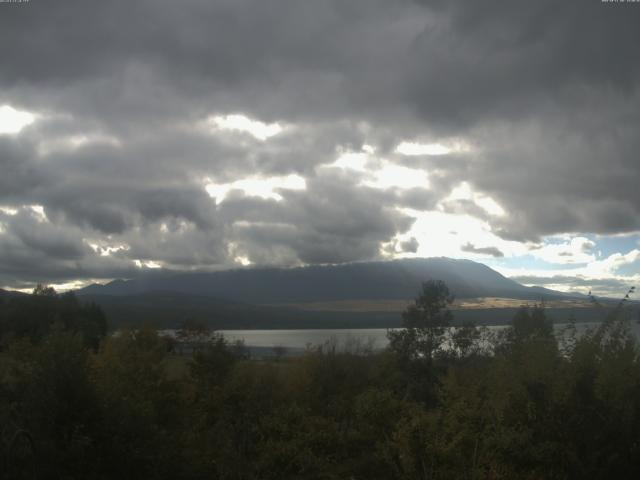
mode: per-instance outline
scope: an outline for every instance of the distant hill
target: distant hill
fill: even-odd
[[[127,326],[134,327],[147,323],[157,328],[177,328],[185,319],[194,319],[205,323],[215,329],[297,329],[320,328],[379,328],[396,327],[400,325],[400,315],[396,312],[310,312],[288,307],[255,305],[221,300],[214,297],[167,292],[156,291],[137,294],[113,296],[109,295],[81,295],[83,300],[96,302],[106,314],[111,329]]]
[[[431,258],[292,268],[249,268],[215,272],[170,274],[154,271],[134,280],[116,280],[105,285],[91,285],[76,292],[82,299],[94,301],[103,308],[112,326],[133,325],[150,322],[159,327],[174,328],[184,319],[193,318],[204,321],[214,328],[227,329],[260,328],[355,328],[394,327],[400,326],[402,306],[418,296],[422,281],[433,279],[445,281],[457,299],[495,297],[529,302],[562,300],[570,297],[562,293],[538,287],[526,287],[503,276],[485,265],[471,261],[442,258]],[[505,324],[514,315],[516,308],[480,308],[456,310],[455,316],[458,321],[472,320],[482,324]],[[566,318],[568,309],[558,309],[558,318]],[[581,316],[587,313],[581,309]]]
[[[562,298],[567,297],[563,293],[537,287],[527,287],[507,278],[483,264],[467,260],[457,260],[446,258],[429,258],[425,259],[407,259],[384,262],[373,262],[291,268],[250,268],[204,273],[157,274],[151,273],[133,280],[116,280],[105,285],[92,285],[78,291],[78,295],[92,295],[126,296],[154,292],[169,292],[214,297],[230,301],[252,304],[279,304],[343,300],[374,299],[413,299],[418,293],[422,282],[429,279],[444,280],[456,298],[498,297],[531,300]]]
[[[0,298],[7,298],[12,297],[21,296],[25,295],[25,293],[17,291],[0,289]]]

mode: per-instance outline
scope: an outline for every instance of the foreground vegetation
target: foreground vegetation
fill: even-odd
[[[214,334],[192,354],[180,356],[174,343],[150,328],[120,331],[118,335],[106,337],[105,319],[98,307],[80,304],[72,295],[57,296],[51,289],[38,288],[34,295],[6,300],[0,308],[0,471],[4,478],[101,479],[350,479],[638,478],[640,468],[640,352],[625,315],[625,301],[621,302],[598,328],[579,336],[569,329],[558,341],[542,307],[522,307],[508,328],[496,335],[470,325],[450,330],[449,292],[442,282],[426,282],[417,301],[403,313],[404,329],[389,333],[390,347],[379,353],[355,343],[345,350],[330,344],[315,348],[296,358],[250,359],[240,345],[231,345],[222,337]],[[183,335],[203,333],[191,326]]]

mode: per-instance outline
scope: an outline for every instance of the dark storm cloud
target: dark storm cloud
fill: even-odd
[[[226,200],[221,206],[220,215],[230,223],[235,223],[234,234],[241,249],[252,258],[262,258],[264,263],[284,264],[293,259],[307,263],[334,263],[378,258],[381,243],[389,240],[398,232],[404,232],[412,225],[413,219],[388,206],[393,204],[395,198],[394,193],[366,187],[357,187],[351,177],[330,170],[307,180],[307,188],[303,191],[290,190],[282,193],[284,199],[280,202],[240,196]]]
[[[14,215],[5,217],[4,226],[14,237],[26,247],[37,253],[66,260],[81,259],[89,249],[76,234],[78,233],[41,220],[35,212],[23,209]]]
[[[566,232],[618,233],[640,229],[640,194],[637,188],[640,115],[639,70],[640,8],[632,4],[603,4],[598,1],[524,1],[502,2],[342,0],[260,2],[251,0],[131,1],[33,1],[19,5],[0,5],[0,102],[40,113],[39,119],[16,136],[0,135],[0,206],[43,205],[50,223],[28,224],[21,214],[4,222],[2,262],[22,265],[20,279],[85,277],[128,273],[133,260],[164,262],[170,268],[230,266],[236,255],[249,255],[255,263],[320,263],[377,258],[382,245],[409,228],[412,220],[395,207],[431,211],[462,181],[499,202],[508,213],[502,217],[489,216],[472,201],[450,201],[440,206],[447,212],[471,214],[486,221],[505,239],[539,240],[542,235]],[[327,173],[317,166],[333,162],[340,151],[358,151],[367,143],[395,162],[429,172],[430,188],[380,190],[362,186],[363,172]],[[233,193],[219,205],[205,193],[206,182],[229,183],[241,178],[299,174],[307,180],[307,191],[282,191],[280,202]],[[246,133],[212,131],[206,120],[210,115],[237,113],[286,126],[284,132],[263,143]],[[393,152],[400,140],[435,141],[459,137],[471,146],[468,152],[438,157],[404,157]],[[85,248],[82,238],[130,247],[106,257]]]
[[[468,177],[475,187],[492,194],[510,212],[507,218],[492,222],[497,232],[506,238],[536,241],[541,235],[562,232],[591,232],[610,233],[640,229],[638,192],[633,185],[638,172],[636,154],[639,145],[636,133],[640,124],[638,86],[640,62],[638,21],[640,12],[633,4],[618,7],[597,2],[494,2],[470,5],[466,2],[425,2],[421,3],[432,7],[448,20],[423,33],[415,44],[415,52],[425,60],[414,64],[414,82],[408,90],[420,115],[430,124],[442,124],[444,131],[464,130],[480,147],[469,163]]]
[[[175,270],[199,268],[209,268],[219,265],[225,265],[228,261],[228,251],[222,231],[214,230],[203,230],[194,225],[181,222],[148,225],[139,232],[129,232],[121,237],[130,248],[126,251],[118,252],[122,257],[138,259],[142,261],[160,261],[165,268]]]
[[[504,127],[508,132],[496,133],[497,145],[490,151],[486,152],[470,167],[474,185],[493,196],[510,213],[507,217],[494,221],[494,227],[506,238],[538,240],[541,235],[563,232],[579,232],[618,233],[640,229],[640,195],[634,183],[639,173],[636,153],[639,141],[623,122],[631,121],[640,127],[640,119],[630,106],[621,107],[619,114],[604,115],[598,122],[601,130],[570,131],[565,123],[549,119],[546,125],[530,129],[524,128],[519,131],[512,127]],[[635,107],[640,106],[637,97],[628,101]]]
[[[553,102],[580,104],[582,88],[614,87],[628,93],[636,87],[638,67],[638,13],[627,6],[617,8],[596,2],[514,1],[469,6],[466,1],[442,2],[325,1],[306,3],[284,0],[268,3],[251,1],[183,2],[154,1],[114,2],[64,1],[60,2],[36,2],[23,8],[4,9],[0,24],[4,37],[20,47],[20,55],[6,51],[0,78],[7,87],[47,90],[53,106],[62,101],[67,110],[95,117],[98,106],[101,119],[128,124],[127,120],[158,118],[158,114],[195,115],[215,105],[222,110],[254,111],[266,120],[286,118],[355,117],[392,114],[405,108],[416,109],[431,125],[477,123],[488,119],[521,118]],[[425,125],[418,125],[415,131],[425,131]]]
[[[402,190],[397,194],[397,205],[419,210],[430,210],[434,208],[440,198],[439,193],[436,189],[430,189],[414,187],[414,188]]]
[[[64,217],[76,224],[87,225],[106,234],[121,233],[140,224],[167,219],[180,218],[193,223],[202,229],[212,229],[215,223],[215,204],[203,190],[188,186],[176,187],[167,186],[154,188],[144,187],[133,188],[120,185],[91,184],[79,187],[70,182],[55,187],[47,198],[47,208],[53,218]]]
[[[0,182],[0,198],[3,199],[21,197],[21,193],[37,187],[42,182],[42,176],[33,160],[34,153],[33,146],[7,136],[0,135]]]
[[[418,2],[442,16],[443,20],[431,28],[426,28],[413,44],[413,55],[425,61],[414,62],[409,91],[423,115],[438,120],[458,121],[464,123],[509,118],[519,119],[556,103],[578,104],[587,89],[612,87],[628,93],[636,88],[640,67],[637,46],[640,36],[637,24],[640,14],[633,4],[619,8],[596,1],[573,1],[557,2],[552,0],[503,2],[495,0],[473,4],[460,0],[444,2],[425,0]]]
[[[495,247],[477,247],[471,243],[468,242],[461,247],[462,251],[466,252],[479,254],[492,256],[497,258],[504,257],[504,253]]]
[[[400,53],[423,26],[423,20],[412,15],[420,8],[405,4],[391,5],[381,1],[360,1],[354,2],[326,1],[307,3],[284,0],[269,3],[241,0],[212,2],[194,1],[179,3],[166,1],[102,2],[67,1],[61,2],[38,2],[21,9],[4,10],[0,25],[5,37],[20,45],[21,55],[11,55],[0,77],[10,88],[21,83],[37,89],[52,87],[57,91],[49,99],[52,107],[63,101],[67,109],[93,117],[96,109],[100,109],[102,118],[113,126],[118,120],[126,125],[133,118],[192,114],[205,111],[213,105],[222,110],[254,111],[266,120],[324,115],[334,120],[336,109],[351,114],[349,105],[344,104],[345,88],[354,102],[368,109],[372,97],[378,96],[378,103],[389,103],[384,87],[393,87],[393,80],[379,72],[380,62],[394,67]],[[74,93],[80,93],[85,99],[77,99]]]
[[[419,247],[419,243],[417,239],[414,237],[409,238],[411,239],[401,242],[400,243],[400,248],[402,252],[416,253]]]
[[[114,257],[99,257],[82,238],[87,232],[67,224],[55,224],[44,221],[40,215],[28,207],[18,210],[13,216],[0,212],[0,284],[17,287],[33,285],[34,280],[45,282],[57,282],[74,280],[79,278],[108,278],[118,276],[128,276],[136,272],[131,261]]]
[[[468,199],[457,199],[455,200],[447,200],[441,203],[444,212],[454,214],[465,214],[473,216],[480,219],[489,220],[490,217],[487,211],[473,201]]]

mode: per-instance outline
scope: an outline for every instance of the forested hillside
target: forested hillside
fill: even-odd
[[[499,335],[471,325],[451,329],[450,292],[442,282],[425,282],[416,301],[402,315],[403,328],[390,333],[390,348],[376,353],[356,343],[341,349],[329,342],[294,358],[251,359],[241,345],[229,344],[221,335],[208,336],[202,326],[185,324],[182,338],[201,338],[200,346],[188,354],[152,329],[123,330],[106,338],[100,309],[41,287],[32,296],[2,301],[0,312],[0,455],[3,478],[84,479],[136,478],[155,479],[345,479],[526,478],[615,479],[636,478],[640,473],[640,361],[637,341],[630,333],[625,300],[619,303],[600,326],[580,336],[570,330],[557,340],[543,307],[521,308],[508,327]]]

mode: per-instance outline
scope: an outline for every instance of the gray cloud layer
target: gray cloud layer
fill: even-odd
[[[235,256],[247,256],[256,263],[282,264],[336,262],[377,258],[381,245],[409,229],[413,220],[394,207],[430,210],[462,180],[498,201],[507,211],[506,217],[489,217],[472,202],[448,203],[444,208],[484,218],[502,238],[537,241],[543,235],[564,232],[618,233],[640,229],[639,161],[640,94],[639,5],[576,1],[453,2],[389,0],[253,1],[32,1],[26,4],[0,4],[0,102],[41,113],[41,118],[16,136],[0,135],[0,206],[43,205],[49,222],[38,221],[27,208],[0,218],[0,283],[133,275],[132,260],[164,262],[168,268],[219,268],[233,264]],[[376,189],[359,185],[361,173],[316,167],[334,161],[337,148],[359,150],[366,142],[395,162],[430,172],[430,188]],[[282,201],[233,194],[219,205],[205,193],[206,177],[220,184],[249,176],[300,175],[307,180],[307,191],[281,191]],[[296,125],[265,143],[237,132],[212,133],[196,125],[211,114],[241,112],[264,121]],[[401,140],[428,140],[463,138],[473,149],[455,156],[406,158],[392,152]],[[55,147],[59,139],[81,135],[96,139],[73,148]],[[128,246],[103,257],[91,245]],[[409,252],[417,248],[414,241],[401,247]]]
[[[490,247],[477,247],[471,243],[468,242],[461,247],[462,251],[479,254],[488,255],[498,258],[504,256],[504,253],[496,247],[488,246]]]

